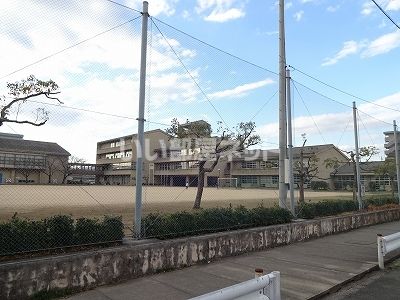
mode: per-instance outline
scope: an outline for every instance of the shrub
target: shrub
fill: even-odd
[[[268,225],[287,223],[291,221],[292,217],[289,211],[278,207],[268,208],[261,206],[252,209],[248,209],[243,206],[239,206],[235,208],[215,208],[203,209],[193,212],[180,212],[169,214],[153,213],[148,215],[143,218],[143,235],[147,237],[154,237],[162,239],[181,237],[189,235],[196,235],[215,232]]]
[[[7,222],[0,223],[0,255],[4,255],[41,250],[74,246],[85,244],[121,241],[123,237],[123,225],[121,217],[113,217],[105,216],[103,220],[80,218],[75,223],[72,216],[58,215],[41,220],[34,220],[22,219],[15,217]]]
[[[340,214],[346,212],[350,212],[358,210],[358,203],[351,200],[329,200],[312,203],[306,203],[302,204],[297,207],[297,215],[299,218],[310,219],[317,217],[329,216],[334,215]],[[368,208],[369,205],[378,206],[383,206],[389,204],[398,204],[398,200],[396,198],[388,197],[384,197],[380,198],[364,199],[364,207]]]
[[[329,186],[327,182],[323,181],[312,181],[311,184],[311,189],[314,190],[328,190],[329,188]]]
[[[314,203],[305,203],[297,207],[297,215],[299,218],[312,219],[312,218],[326,216],[340,214],[340,213],[353,211],[358,209],[358,204],[351,200],[333,200],[328,201],[322,201]]]

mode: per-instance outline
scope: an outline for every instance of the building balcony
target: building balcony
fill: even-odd
[[[132,150],[133,145],[132,143],[128,143],[126,144],[121,146],[113,147],[102,147],[99,149],[97,149],[97,154],[105,154],[109,153],[120,152],[128,150]]]

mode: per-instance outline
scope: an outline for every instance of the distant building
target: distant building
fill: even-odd
[[[197,186],[199,162],[203,157],[207,157],[206,167],[211,163],[218,137],[198,138],[189,134],[184,139],[173,138],[165,132],[159,129],[145,132],[145,138],[146,144],[145,149],[146,153],[143,166],[143,176],[144,184],[171,186],[185,186],[187,182],[190,186]],[[250,150],[221,157],[218,163],[212,172],[207,172],[205,178],[205,186],[217,186],[219,178],[234,178],[239,187],[267,188],[277,188],[279,181],[279,172],[278,167],[279,155],[278,150],[261,150]],[[122,185],[135,184],[136,168],[136,135],[129,135],[99,142],[97,146],[97,165],[102,166],[104,173],[101,177],[100,183]],[[318,172],[313,180],[322,180],[327,182],[332,189],[334,185],[331,175],[333,168],[326,168],[324,161],[329,158],[347,162],[349,158],[332,144],[305,146],[303,150],[305,164],[310,156],[315,156],[317,160]],[[294,147],[294,163],[300,160],[301,147]],[[189,126],[194,125],[205,127],[204,121],[198,121],[185,124]],[[299,176],[294,171],[295,183],[299,182]]]
[[[0,133],[0,183],[18,184],[19,183],[45,184],[47,183],[58,184],[63,182],[63,165],[67,164],[70,153],[56,143],[38,141],[24,140],[22,135],[2,133]]]
[[[247,151],[238,157],[234,157],[232,162],[228,164],[230,170],[226,172],[231,177],[238,178],[238,185],[242,187],[256,187],[278,188],[279,182],[279,150],[254,150]],[[305,165],[310,156],[315,156],[317,159],[318,172],[313,180],[318,181],[326,181],[332,189],[333,185],[331,174],[334,168],[326,168],[324,161],[329,158],[333,159],[336,158],[340,161],[347,161],[348,159],[341,151],[332,144],[327,144],[323,145],[319,145],[305,146],[303,150],[303,157]],[[299,162],[301,147],[293,147],[293,153],[294,163]],[[299,176],[294,169],[294,182],[296,186],[299,181]]]
[[[375,171],[385,162],[381,161],[371,161],[369,162],[360,162],[360,173],[361,183],[364,187],[366,191],[385,190],[391,190],[391,182],[389,176],[380,175]],[[351,190],[353,186],[354,182],[354,164],[350,162],[341,166],[331,174],[333,180],[334,188],[337,190]]]
[[[395,150],[394,135],[394,131],[386,131],[388,132],[384,132],[385,138],[385,142],[384,146],[386,150],[385,151],[385,155],[389,158],[394,158],[395,156]],[[397,135],[398,141],[398,149],[400,152],[400,134],[398,131]]]
[[[99,142],[97,144],[96,164],[103,168],[103,175],[99,176],[99,183],[115,185],[134,185],[136,182],[136,147],[137,135],[135,134],[115,138]],[[154,163],[154,159],[159,156],[161,152],[170,153],[169,146],[170,135],[159,129],[148,131],[144,133],[145,143],[145,148],[146,154],[143,161],[143,174],[144,184],[155,184]]]

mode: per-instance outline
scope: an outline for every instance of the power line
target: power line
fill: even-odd
[[[154,23],[153,18],[150,18],[153,23],[169,47],[181,64],[185,70],[186,72],[198,88],[203,95],[204,97],[207,101],[209,103],[220,118],[223,123],[224,123],[228,130],[230,130],[230,128],[227,124],[222,116],[204,91],[196,80],[191,73],[170,43],[163,33],[159,28],[155,22]]]
[[[300,93],[296,85],[293,80],[293,84],[299,96],[307,111],[317,129],[325,144],[327,143],[323,135],[316,122],[309,109]]]
[[[376,106],[394,111],[399,112],[400,112],[400,110],[390,107],[379,104],[372,101],[370,101],[343,90],[325,82],[323,82],[323,81],[296,68],[290,65],[288,66],[294,69],[292,70],[294,70],[318,82],[326,86],[344,94],[351,97]]]
[[[89,41],[97,37],[116,29],[136,20],[137,19],[141,17],[142,16],[138,16],[125,22],[115,26],[109,29],[87,38],[76,43],[63,49],[49,55],[31,63],[20,68],[16,70],[1,77],[0,78],[1,79],[3,79],[20,71],[44,61],[64,52],[84,43]]]
[[[400,28],[400,27],[389,15],[375,0],[372,0],[372,1],[381,11],[399,30]]]
[[[352,106],[341,102],[323,94],[301,83],[300,82],[293,79],[292,80],[292,81],[309,90],[320,96],[336,103],[341,105],[352,109],[353,108]]]
[[[154,17],[151,18],[154,19],[163,24],[173,29],[178,32],[191,38],[211,48],[220,52],[236,59],[245,63],[253,66],[260,69],[271,73],[275,75],[279,76],[279,74],[265,67],[259,65],[248,60],[242,58],[238,56],[224,50],[208,43],[198,38],[194,37],[194,36],[183,31],[173,26],[166,23],[161,20]]]
[[[361,122],[370,140],[373,146],[375,144],[372,138],[372,137],[369,132],[366,125],[365,124],[363,120],[360,116],[359,112],[357,111],[358,118]]]
[[[384,124],[392,126],[392,124],[390,123],[377,118],[365,112],[358,109],[357,109],[358,111],[370,117],[371,118],[376,120],[377,121],[384,123]]]
[[[343,137],[345,132],[346,132],[349,125],[352,120],[352,118],[350,118],[346,125],[346,126],[342,132],[340,137],[337,143],[337,145],[339,145]]]
[[[106,1],[122,7],[136,12],[141,13],[142,13],[142,12],[138,10],[128,6],[122,4],[112,0],[104,0]]]
[[[353,107],[352,106],[341,102],[323,94],[301,83],[297,81],[292,79],[292,81],[307,89],[324,98],[341,105],[351,109],[353,109]],[[392,124],[377,118],[357,108],[357,110],[380,122],[387,124],[392,125]]]
[[[270,101],[275,97],[278,92],[278,89],[271,97],[267,99],[264,103],[259,109],[253,116],[250,120],[251,121],[257,116]]]

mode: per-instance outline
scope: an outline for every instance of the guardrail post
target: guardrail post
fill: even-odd
[[[378,256],[378,260],[379,268],[383,270],[384,268],[384,258],[383,239],[381,234],[378,234],[377,236],[377,240]]]
[[[272,273],[274,276],[272,280],[272,282],[270,291],[270,299],[277,300],[281,300],[280,281],[280,272],[278,271],[273,271]]]

